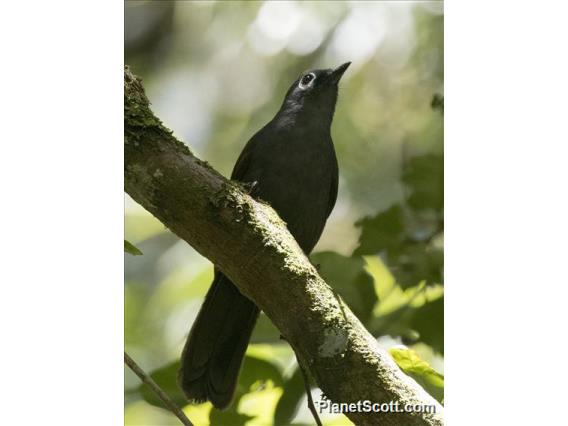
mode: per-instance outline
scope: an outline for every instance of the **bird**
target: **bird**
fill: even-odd
[[[321,236],[326,222],[336,202],[338,191],[338,163],[331,135],[331,126],[338,96],[338,83],[351,63],[347,62],[334,69],[314,69],[302,73],[290,86],[276,115],[248,141],[237,160],[230,179],[249,186],[251,197],[269,203],[286,224],[290,232],[306,255],[312,251]],[[260,312],[255,303],[240,293],[236,286],[219,270],[215,268],[213,281],[191,329],[182,353],[178,381],[187,399],[195,404],[210,400],[217,409],[226,409],[233,400],[240,370],[252,332]]]

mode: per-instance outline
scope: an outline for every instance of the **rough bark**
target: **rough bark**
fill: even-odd
[[[126,192],[176,234],[209,259],[232,280],[242,293],[254,301],[267,315],[294,349],[326,396],[333,402],[350,403],[367,400],[376,403],[421,404],[435,407],[435,413],[348,413],[348,417],[357,425],[442,425],[442,406],[399,369],[387,352],[379,348],[376,341],[323,279],[301,250],[281,219],[268,205],[254,200],[239,185],[224,178],[206,163],[194,156],[186,145],[176,139],[151,111],[140,80],[126,68],[124,77],[125,185]]]

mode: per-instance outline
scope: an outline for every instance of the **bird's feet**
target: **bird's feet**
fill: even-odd
[[[258,187],[258,181],[254,181],[252,182],[242,182],[241,185],[246,193],[249,195],[252,195],[253,190]]]

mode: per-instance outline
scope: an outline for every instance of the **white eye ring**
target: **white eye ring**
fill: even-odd
[[[299,88],[303,90],[307,88],[311,85],[312,85],[315,80],[316,77],[314,73],[308,73],[301,78],[299,84]]]

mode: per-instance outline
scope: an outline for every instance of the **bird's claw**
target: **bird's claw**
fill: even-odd
[[[258,181],[254,181],[252,182],[246,182],[241,184],[248,195],[251,195],[252,191],[257,187],[258,183]]]

